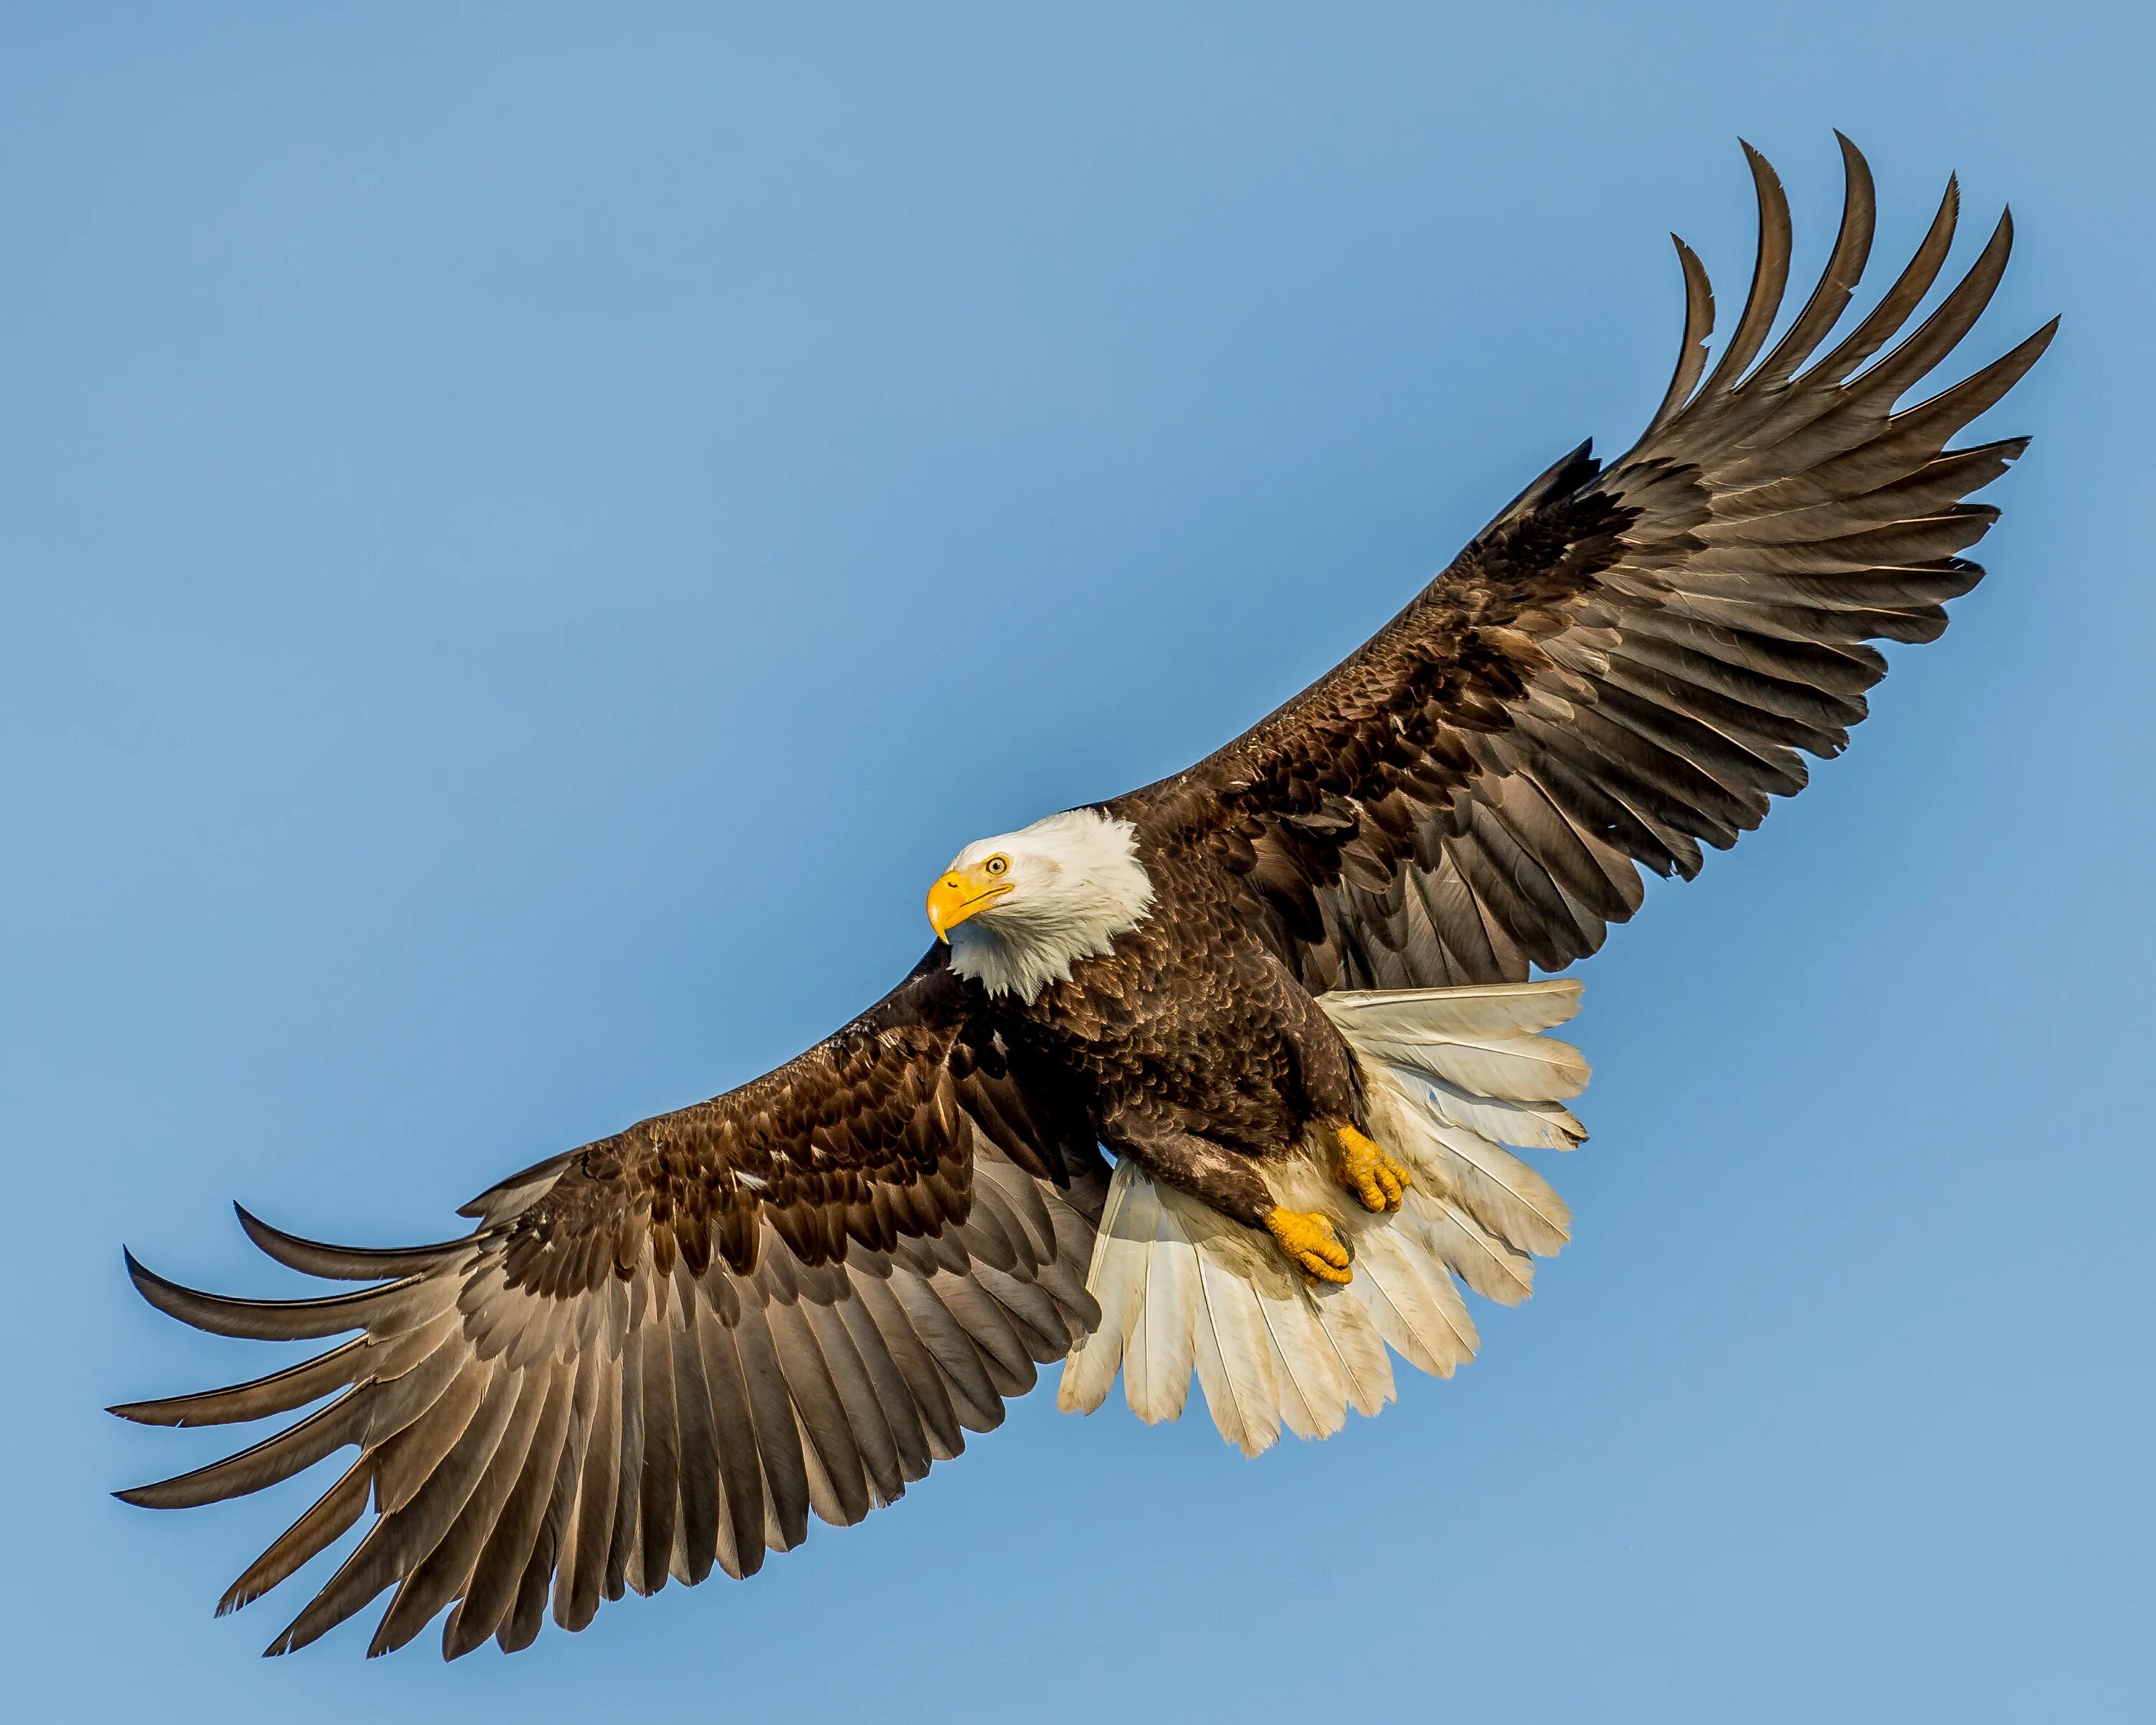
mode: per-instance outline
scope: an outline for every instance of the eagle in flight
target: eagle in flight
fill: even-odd
[[[931,951],[883,1000],[797,1059],[733,1091],[541,1163],[475,1199],[460,1238],[402,1249],[332,1246],[239,1219],[274,1260],[357,1289],[286,1301],[228,1298],[181,1287],[127,1259],[134,1284],[158,1310],[213,1334],[277,1341],[350,1337],[270,1377],[112,1410],[151,1425],[237,1424],[313,1410],[226,1460],[120,1496],[157,1508],[201,1505],[264,1489],[352,1446],[351,1466],[230,1587],[220,1611],[254,1601],[367,1519],[366,1532],[269,1651],[300,1648],[393,1589],[369,1653],[400,1647],[446,1609],[444,1654],[531,1644],[545,1618],[581,1630],[606,1599],[754,1571],[823,1521],[850,1525],[962,1448],[1060,1358],[1062,1407],[1093,1409],[1117,1378],[1141,1419],[1177,1418],[1194,1371],[1220,1432],[1253,1455],[1289,1430],[1321,1438],[1392,1398],[1391,1352],[1445,1376],[1478,1345],[1461,1290],[1511,1304],[1568,1237],[1570,1212],[1514,1148],[1566,1151],[1585,1136],[1566,1104],[1588,1077],[1576,1050],[1544,1034],[1575,1010],[1578,983],[1552,979],[1641,905],[1641,869],[1689,878],[1845,743],[1887,663],[1871,641],[1928,642],[1983,571],[1964,557],[1997,511],[1963,500],[2002,475],[2025,439],[1946,448],[2035,363],[2055,325],[1918,404],[1897,407],[1969,333],[2002,276],[2011,236],[2004,216],[1964,277],[1906,335],[1951,248],[1958,199],[1953,182],[1913,259],[1835,345],[1874,234],[1874,185],[1863,157],[1843,139],[1846,203],[1822,277],[1773,345],[1791,259],[1788,203],[1771,167],[1747,146],[1760,226],[1749,295],[1710,371],[1708,278],[1681,239],[1686,326],[1673,378],[1641,437],[1607,468],[1581,447],[1536,480],[1365,645],[1245,734],[1172,778],[964,847],[927,891]]]

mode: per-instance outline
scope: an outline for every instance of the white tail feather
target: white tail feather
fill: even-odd
[[[1528,1147],[1570,1151],[1587,1137],[1584,1127],[1568,1110],[1556,1103],[1537,1105],[1512,1101],[1492,1101],[1473,1094],[1423,1072],[1394,1066],[1392,1075],[1404,1089],[1423,1088],[1425,1105],[1436,1117],[1495,1140]]]
[[[1134,1413],[1149,1423],[1175,1420],[1183,1410],[1194,1363],[1196,1308],[1200,1291],[1195,1255],[1180,1217],[1170,1205],[1175,1194],[1157,1190],[1153,1217],[1155,1227],[1143,1287],[1142,1304],[1136,1313],[1125,1363],[1125,1394]]]
[[[1113,1384],[1123,1353],[1123,1341],[1142,1301],[1144,1281],[1153,1230],[1150,1213],[1158,1201],[1150,1183],[1143,1183],[1133,1205],[1133,1182],[1118,1178],[1111,1183],[1097,1230],[1086,1285],[1101,1308],[1101,1318],[1092,1335],[1080,1343],[1067,1358],[1058,1394],[1059,1406],[1065,1411],[1091,1413],[1102,1403]],[[1143,1212],[1142,1230],[1138,1209]]]
[[[1533,1258],[1491,1237],[1470,1216],[1449,1200],[1424,1197],[1410,1187],[1404,1209],[1411,1224],[1419,1226],[1428,1248],[1475,1292],[1502,1305],[1518,1305],[1532,1293]]]
[[[1306,1439],[1327,1437],[1344,1426],[1348,1408],[1347,1388],[1335,1350],[1327,1343],[1298,1289],[1283,1275],[1276,1289],[1259,1280],[1252,1281],[1272,1355],[1273,1368],[1281,1420],[1296,1435]]]
[[[1068,1356],[1058,1399],[1064,1409],[1090,1412],[1103,1402],[1120,1369],[1131,1409],[1148,1422],[1179,1417],[1194,1368],[1221,1435],[1251,1455],[1276,1442],[1281,1426],[1307,1438],[1339,1430],[1349,1407],[1372,1415],[1395,1395],[1389,1344],[1419,1369],[1445,1377],[1476,1353],[1479,1338],[1454,1277],[1484,1297],[1514,1305],[1532,1291],[1532,1256],[1553,1254],[1569,1235],[1570,1212],[1542,1176],[1500,1145],[1568,1150],[1586,1135],[1563,1101],[1584,1088],[1589,1071],[1576,1049],[1542,1034],[1577,1010],[1578,985],[1568,981],[1454,989],[1330,994],[1319,999],[1358,1060],[1372,1135],[1414,1175],[1401,1210],[1386,1216],[1367,1214],[1331,1175],[1330,1146],[1314,1136],[1296,1155],[1264,1171],[1280,1204],[1327,1215],[1349,1245],[1354,1275],[1347,1286],[1312,1286],[1291,1270],[1265,1235],[1234,1224],[1188,1194],[1157,1185],[1129,1159],[1117,1165],[1096,1242],[1087,1285],[1101,1307],[1101,1323]]]
[[[1251,1456],[1276,1442],[1281,1421],[1279,1392],[1255,1293],[1250,1282],[1224,1264],[1218,1255],[1201,1253],[1198,1262],[1203,1296],[1197,1331],[1196,1364],[1200,1384],[1221,1434]]]
[[[1414,1148],[1422,1152],[1434,1180],[1445,1195],[1452,1196],[1491,1233],[1515,1246],[1538,1255],[1553,1255],[1569,1240],[1570,1209],[1537,1172],[1481,1135],[1448,1126],[1435,1129]]]
[[[1404,1245],[1405,1230],[1373,1230],[1364,1235],[1355,1265],[1357,1280],[1368,1282],[1363,1300],[1378,1332],[1393,1348],[1424,1372],[1449,1378],[1459,1364],[1473,1357],[1478,1337],[1449,1276],[1438,1271],[1446,1297],[1440,1297],[1419,1267],[1416,1254]]]
[[[1560,981],[1486,985],[1440,989],[1341,992],[1322,997],[1327,1014],[1352,1040],[1394,1039],[1410,1041],[1474,1039],[1498,1035],[1531,1035],[1569,1020],[1577,1013],[1582,988],[1575,979]]]
[[[1348,1289],[1327,1284],[1312,1291],[1312,1301],[1321,1336],[1341,1369],[1350,1406],[1367,1417],[1373,1416],[1397,1396],[1390,1362],[1383,1338],[1360,1296],[1351,1296]]]

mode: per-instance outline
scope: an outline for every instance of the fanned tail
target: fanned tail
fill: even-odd
[[[1348,1286],[1313,1287],[1289,1267],[1265,1236],[1233,1223],[1199,1200],[1152,1181],[1129,1158],[1118,1164],[1096,1242],[1087,1285],[1101,1307],[1102,1322],[1068,1355],[1058,1400],[1065,1410],[1090,1412],[1101,1404],[1120,1370],[1132,1409],[1151,1423],[1181,1414],[1194,1368],[1222,1436],[1253,1456],[1276,1442],[1281,1428],[1319,1439],[1341,1429],[1349,1409],[1372,1415],[1395,1395],[1389,1348],[1422,1370],[1445,1377],[1476,1353],[1479,1338],[1459,1287],[1512,1305],[1532,1291],[1533,1257],[1553,1255],[1568,1238],[1570,1212],[1544,1178],[1502,1146],[1570,1150],[1587,1135],[1564,1103],[1584,1088],[1589,1070],[1576,1049],[1543,1033],[1577,1012],[1580,985],[1566,980],[1445,989],[1327,993],[1319,1003],[1350,1045],[1363,1074],[1370,1133],[1414,1176],[1399,1212],[1370,1214],[1332,1179],[1329,1147],[1313,1135],[1296,1158],[1265,1171],[1281,1204],[1328,1216],[1349,1246],[1354,1274]]]

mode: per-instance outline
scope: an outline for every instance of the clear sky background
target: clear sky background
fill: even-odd
[[[0,1436],[0,1706],[18,1718],[988,1720],[1249,1717],[1802,1721],[2144,1717],[2151,1700],[2149,861],[2148,410],[2156,275],[2145,8],[1722,3],[1676,6],[9,6],[0,42],[0,1147],[8,1173]],[[124,1427],[102,1404],[255,1374],[273,1351],[181,1331],[127,1290],[120,1244],[198,1285],[290,1288],[238,1235],[230,1198],[300,1231],[377,1242],[440,1236],[455,1205],[507,1170],[763,1070],[874,999],[925,947],[924,886],[962,842],[1175,769],[1354,647],[1528,478],[1585,434],[1621,449],[1660,395],[1680,321],[1669,228],[1698,244],[1733,307],[1752,254],[1741,133],[1784,169],[1814,269],[1838,207],[1837,125],[1868,149],[1881,182],[1881,265],[1897,268],[1958,167],[1976,239],[2010,198],[2022,240],[1972,362],[2063,311],[2053,354],[1983,431],[2037,434],[1944,641],[1902,650],[1850,754],[1692,886],[1663,887],[1585,969],[1592,1142],[1558,1169],[1578,1240],[1454,1383],[1403,1373],[1401,1404],[1332,1440],[1244,1461],[1209,1426],[1060,1417],[1045,1392],[868,1524],[813,1538],[759,1577],[607,1608],[588,1633],[441,1666],[433,1642],[363,1666],[367,1618],[295,1660],[257,1661],[301,1590],[213,1622],[220,1589],[314,1493],[155,1516],[104,1495],[208,1457],[218,1437]]]

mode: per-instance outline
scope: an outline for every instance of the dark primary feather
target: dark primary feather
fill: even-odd
[[[1590,954],[1641,902],[1640,867],[1688,876],[1807,778],[1803,755],[1837,754],[1886,665],[1871,640],[1928,641],[1944,629],[1943,602],[1973,587],[1983,571],[1963,557],[1997,513],[1961,500],[2005,471],[2023,439],[1949,451],[1948,439],[2001,398],[2044,351],[2054,324],[1927,402],[1895,405],[1952,352],[1991,298],[2011,244],[2005,218],[1964,278],[1912,333],[1902,333],[1949,253],[1959,202],[1953,185],[1913,260],[1840,343],[1813,357],[1847,306],[1871,249],[1876,204],[1869,167],[1845,138],[1845,211],[1822,277],[1783,336],[1758,363],[1782,303],[1791,248],[1787,203],[1771,167],[1748,146],[1761,232],[1751,288],[1728,344],[1707,372],[1713,295],[1696,256],[1678,241],[1687,305],[1670,392],[1637,444],[1604,470],[1581,447],[1537,480],[1373,639],[1305,692],[1195,768],[1110,804],[1159,844],[1197,847],[1235,877],[1249,914],[1310,988],[1443,986],[1519,979]]]
[[[713,1101],[661,1117],[520,1175],[474,1203],[475,1233],[431,1246],[378,1251],[306,1241],[239,1212],[245,1231],[272,1258],[308,1273],[377,1285],[316,1300],[233,1300],[180,1287],[127,1259],[136,1286],[162,1311],[214,1333],[272,1340],[356,1335],[311,1360],[248,1384],[115,1409],[140,1422],[180,1426],[251,1421],[326,1403],[257,1445],[187,1475],[120,1494],[146,1507],[196,1506],[266,1488],[352,1445],[358,1459],[227,1591],[220,1611],[249,1604],[375,1513],[364,1537],[270,1651],[301,1647],[393,1589],[368,1651],[401,1646],[449,1606],[444,1652],[529,1644],[551,1589],[556,1620],[581,1628],[603,1599],[702,1579],[716,1567],[740,1577],[805,1537],[808,1515],[850,1524],[960,1450],[1097,1318],[1083,1280],[1105,1183],[1090,1120],[1067,1085],[1035,1075],[974,1019],[978,997],[932,957],[882,1004],[785,1067]]]

